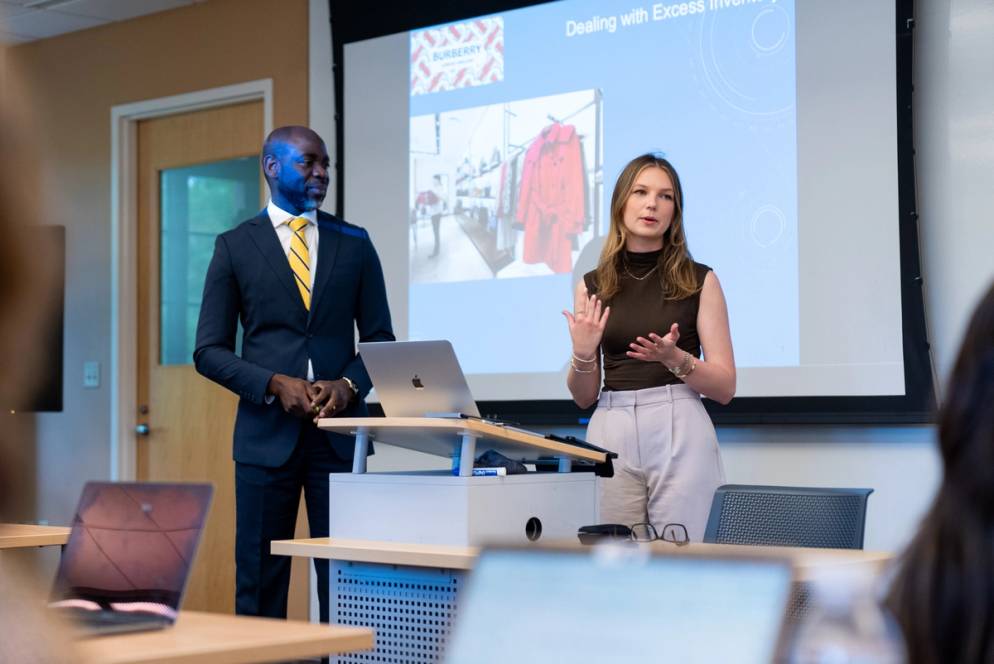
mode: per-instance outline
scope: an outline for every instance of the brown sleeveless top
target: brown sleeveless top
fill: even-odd
[[[622,270],[621,289],[608,303],[611,311],[602,340],[601,349],[603,357],[605,391],[635,390],[684,382],[677,378],[661,363],[648,362],[628,357],[629,345],[639,336],[647,338],[650,331],[664,337],[674,322],[678,323],[680,335],[677,346],[697,357],[701,358],[701,347],[696,325],[700,299],[700,291],[682,300],[665,300],[658,271],[654,271],[642,280],[637,278],[647,274],[656,264],[662,250],[642,253],[624,252],[629,274]],[[703,286],[705,278],[711,267],[695,262],[694,266],[699,288]],[[597,293],[596,274],[594,270],[584,275],[584,281],[590,295]]]

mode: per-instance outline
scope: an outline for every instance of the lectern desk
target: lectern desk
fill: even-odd
[[[523,543],[575,536],[577,527],[597,522],[597,497],[595,472],[573,472],[581,469],[607,472],[611,463],[606,452],[568,441],[551,440],[531,432],[474,419],[448,418],[332,418],[319,420],[319,428],[356,436],[354,473],[330,475],[330,538],[434,547],[475,547],[488,542]],[[378,562],[375,556],[366,561],[353,559],[331,561],[331,621],[338,624],[371,627],[376,630],[376,649],[373,654],[384,662],[437,661],[451,629],[455,606],[467,572],[463,566],[441,567],[434,565]],[[417,471],[394,473],[366,473],[366,451],[373,440],[458,461],[458,475],[448,471]],[[485,450],[494,450],[511,459],[528,463],[552,457],[559,472],[498,476],[472,476],[473,460]],[[361,661],[344,654],[339,662]]]

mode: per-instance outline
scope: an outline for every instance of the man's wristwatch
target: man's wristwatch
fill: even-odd
[[[342,379],[346,384],[351,392],[351,399],[353,400],[357,398],[359,394],[359,390],[358,387],[353,380],[343,375]]]

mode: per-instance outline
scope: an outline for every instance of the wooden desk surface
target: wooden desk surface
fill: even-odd
[[[70,527],[0,523],[0,549],[20,548],[40,546],[63,545],[68,541]]]
[[[78,641],[76,645],[81,658],[87,662],[113,664],[136,664],[150,662],[184,664],[230,664],[284,661],[330,654],[371,649],[374,645],[373,630],[366,628],[315,624],[304,622],[188,611],[182,611],[175,625],[164,630],[94,637]]]
[[[350,561],[455,569],[471,569],[480,551],[480,547],[470,547],[324,538],[272,541],[271,554]],[[681,547],[661,542],[650,545],[655,553],[745,556],[789,557],[797,570],[797,578],[802,581],[810,579],[816,570],[831,566],[854,564],[869,564],[876,567],[885,565],[893,555],[888,552],[854,550],[694,543]],[[590,550],[575,540],[563,540],[534,545],[538,548],[547,547],[568,550]]]
[[[297,556],[338,560],[465,570],[471,569],[480,551],[479,547],[467,547],[348,539],[313,538],[307,539],[271,541],[271,553],[277,555]]]
[[[514,459],[533,459],[544,456],[563,456],[578,460],[602,463],[606,460],[606,454],[559,441],[548,439],[541,435],[514,427],[494,424],[478,420],[462,419],[399,417],[371,418],[325,418],[318,421],[319,428],[349,435],[361,428],[366,429],[374,440],[438,456],[447,457],[458,451],[462,432],[469,432],[478,437],[478,450],[493,449]]]
[[[790,559],[794,567],[796,581],[811,581],[821,569],[848,565],[869,565],[879,572],[892,558],[891,552],[824,548],[765,546],[726,544],[694,543],[681,547],[659,542],[652,545],[654,550],[693,554],[735,556],[754,556],[785,557]]]

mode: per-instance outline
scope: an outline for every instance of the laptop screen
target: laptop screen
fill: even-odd
[[[479,417],[480,413],[471,393],[452,346],[445,340],[398,342],[366,342],[358,344],[358,349],[375,389],[375,395],[388,417],[419,417],[460,414]]]
[[[69,540],[63,552],[52,595],[52,607],[149,613],[172,619],[176,617],[205,522],[213,491],[209,484],[109,483],[92,482],[85,486],[73,521]]]
[[[693,555],[651,556],[628,550],[611,549],[592,553],[496,549],[483,552],[472,574],[445,660],[450,664],[501,662],[551,662],[662,661],[690,663],[736,662],[740,664],[767,664],[773,660],[789,597],[792,573],[789,563],[772,559],[726,558]]]

